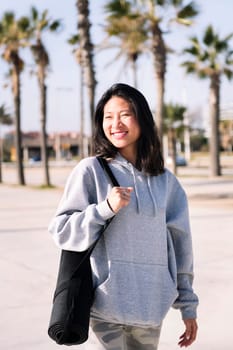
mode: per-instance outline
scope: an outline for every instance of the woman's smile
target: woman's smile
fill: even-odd
[[[113,135],[116,139],[120,139],[124,138],[127,134],[127,132],[125,131],[114,131],[116,132],[112,132],[111,135]]]

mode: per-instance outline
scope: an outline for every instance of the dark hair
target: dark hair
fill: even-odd
[[[148,104],[143,94],[136,89],[126,84],[118,83],[109,88],[102,96],[97,105],[94,117],[95,126],[94,133],[94,143],[93,141],[94,152],[98,155],[107,158],[114,158],[119,151],[106,137],[103,130],[103,113],[105,104],[114,96],[121,97],[130,103],[137,119],[139,124],[141,133],[137,145],[137,152],[136,167],[140,170],[142,170],[146,173],[152,175],[157,175],[164,172],[164,163],[162,155],[160,142],[152,114]]]

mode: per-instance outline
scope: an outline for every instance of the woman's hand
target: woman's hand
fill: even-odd
[[[197,323],[195,319],[186,319],[185,321],[184,319],[185,327],[185,332],[180,336],[180,340],[178,344],[181,347],[186,347],[190,345],[195,341],[197,334],[197,330],[198,328]]]
[[[113,187],[107,199],[109,205],[113,212],[116,213],[123,207],[127,206],[129,204],[131,193],[133,190],[133,188],[131,187]]]

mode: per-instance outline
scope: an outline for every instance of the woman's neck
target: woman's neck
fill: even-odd
[[[119,152],[121,155],[123,157],[135,167],[136,165],[136,152],[132,153],[133,152],[126,152],[123,150],[119,150]]]

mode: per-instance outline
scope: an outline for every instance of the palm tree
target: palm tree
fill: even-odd
[[[28,38],[31,34],[30,30],[29,21],[27,17],[22,17],[17,21],[13,12],[6,12],[0,21],[0,46],[3,51],[2,57],[10,66],[10,75],[12,83],[12,88],[14,99],[15,118],[16,138],[16,156],[17,164],[18,180],[20,185],[25,185],[24,173],[23,164],[22,153],[21,130],[21,91],[20,78],[24,67],[24,63],[21,57],[19,52],[21,48],[26,46]]]
[[[186,107],[183,106],[178,104],[169,103],[164,106],[164,132],[167,133],[168,139],[168,152],[171,158],[172,162],[172,170],[175,175],[177,172],[176,162],[177,152],[176,148],[177,136],[183,131],[184,117],[186,111]]]
[[[186,26],[190,26],[192,23],[192,19],[199,13],[193,0],[185,6],[183,0],[138,0],[137,2],[143,6],[140,9],[142,15],[147,19],[148,27],[148,31],[151,35],[151,47],[154,64],[155,78],[157,87],[156,118],[156,122],[161,140],[163,135],[163,113],[164,103],[165,81],[167,54],[168,50],[164,39],[164,35],[168,30],[173,22]]]
[[[0,130],[1,132],[1,125],[10,125],[14,122],[13,121],[10,114],[8,113],[6,108],[4,104],[0,106]],[[2,162],[4,157],[3,156],[3,141],[1,133],[0,131],[0,183],[2,182]]]
[[[80,38],[78,34],[74,34],[76,35],[72,35],[68,41],[68,43],[74,47],[73,52],[75,56],[77,62],[80,68],[80,128],[79,149],[79,154],[82,160],[83,157],[84,159],[84,88],[83,90],[84,82],[84,72],[82,60],[82,52],[80,48],[79,41],[80,43]]]
[[[96,82],[95,75],[93,57],[93,45],[91,40],[90,29],[91,25],[89,19],[89,0],[76,0],[76,4],[78,15],[78,28],[80,47],[82,58],[81,60],[84,72],[84,78],[88,91],[90,110],[91,125],[92,131],[93,136],[94,121],[95,95]],[[92,151],[92,144],[91,146],[91,153]]]
[[[137,68],[136,66],[139,55],[143,53],[146,49],[146,42],[148,38],[147,31],[145,25],[145,19],[141,15],[139,11],[133,9],[131,3],[128,1],[116,0],[112,0],[105,5],[105,10],[108,14],[106,21],[107,23],[104,28],[108,36],[107,41],[106,38],[100,48],[106,48],[119,47],[120,49],[115,59],[116,61],[121,55],[126,55],[127,62],[131,63],[132,67],[133,75],[133,84],[137,89]],[[109,37],[113,37],[118,39],[119,45],[113,45],[108,42]]]
[[[40,15],[35,7],[32,7],[30,14],[30,23],[32,27],[33,33],[33,38],[36,41],[31,44],[31,49],[37,68],[37,75],[40,93],[40,111],[41,133],[41,154],[42,162],[44,170],[44,184],[47,186],[51,186],[50,181],[48,159],[47,136],[46,128],[47,116],[47,92],[46,79],[49,63],[49,56],[47,51],[42,41],[42,33],[48,31],[53,32],[57,32],[61,24],[59,20],[51,20],[48,16],[48,11],[44,10]]]
[[[190,38],[191,46],[185,49],[184,52],[190,56],[190,60],[183,62],[182,66],[184,66],[187,73],[196,74],[200,79],[208,78],[210,82],[209,91],[210,125],[211,123],[210,150],[210,176],[221,176],[220,157],[219,118],[221,77],[224,75],[230,80],[233,75],[233,51],[230,47],[229,42],[233,35],[233,33],[221,39],[220,38],[211,25],[209,25],[204,32],[201,42],[196,36]]]

